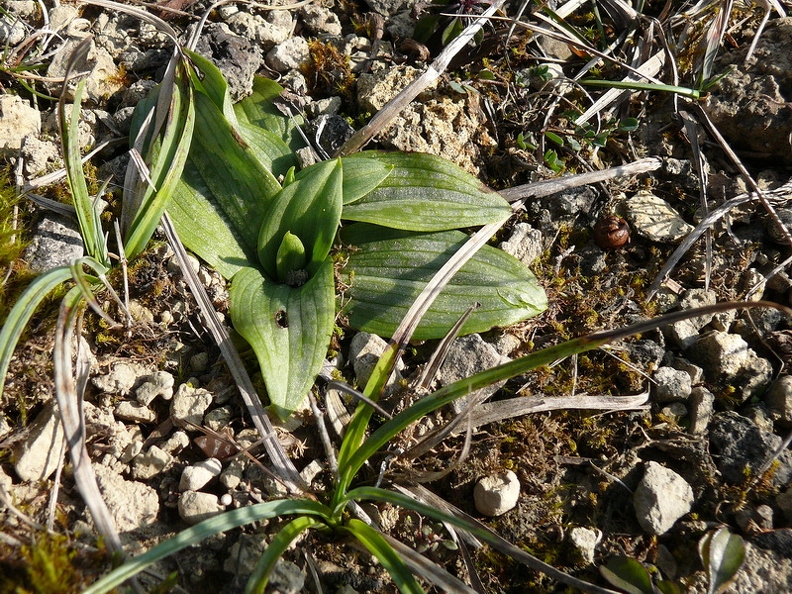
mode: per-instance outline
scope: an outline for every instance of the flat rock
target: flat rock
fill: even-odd
[[[138,402],[143,405],[148,406],[158,396],[167,401],[173,398],[174,376],[166,371],[158,371],[143,378],[143,383],[139,385],[135,391],[135,395]]]
[[[76,220],[65,217],[52,213],[46,213],[37,224],[32,241],[26,249],[24,257],[32,272],[42,273],[57,267],[67,265],[73,260],[84,256],[84,246]]]
[[[788,426],[792,425],[792,376],[784,375],[776,379],[770,386],[763,398],[775,420],[781,425]]]
[[[655,381],[655,397],[656,401],[661,403],[685,400],[690,396],[692,388],[690,375],[687,372],[678,370],[667,366],[656,369],[653,377]]]
[[[689,234],[694,229],[691,225],[684,221],[676,211],[664,200],[646,190],[641,190],[626,202],[626,216],[635,231],[649,240],[664,243],[676,243]]]
[[[509,511],[515,507],[518,501],[520,493],[520,483],[515,473],[510,470],[479,479],[474,488],[474,501],[477,511],[486,516],[493,517],[501,515]]]
[[[736,149],[746,151],[756,158],[764,158],[792,165],[792,153],[789,142],[789,124],[788,89],[792,87],[792,17],[771,20],[757,42],[755,53],[749,62],[745,64],[747,46],[725,55],[721,65],[721,72],[730,72],[719,82],[717,91],[710,94],[703,107],[730,145]]]
[[[112,469],[101,464],[95,464],[94,469],[100,490],[120,533],[128,532],[151,525],[156,521],[160,507],[159,498],[155,490],[142,482],[126,480],[119,474]]]
[[[509,360],[501,355],[494,346],[486,342],[476,333],[453,340],[447,355],[437,374],[437,380],[442,385],[447,385],[464,378],[470,377],[476,373],[489,369]],[[501,387],[502,382],[478,390],[462,398],[456,400],[451,404],[455,412],[461,412],[469,401],[487,398],[495,393]]]
[[[212,394],[205,389],[201,388],[195,388],[188,382],[179,386],[171,401],[171,405],[170,410],[172,419],[177,426],[190,428],[187,422],[200,426],[203,421],[203,417],[213,400]]]
[[[309,46],[307,41],[301,37],[292,37],[280,43],[274,47],[267,53],[266,60],[268,66],[277,72],[284,73],[290,70],[296,69],[309,60]]]
[[[182,473],[179,485],[179,491],[198,491],[207,485],[213,480],[220,475],[222,468],[221,462],[215,458],[211,458],[198,462],[194,465],[185,467]]]
[[[157,418],[155,411],[137,402],[124,400],[118,403],[114,410],[115,416],[122,419],[139,423],[152,423],[156,422]]]
[[[752,421],[732,411],[715,414],[710,424],[709,438],[711,451],[716,465],[726,482],[738,484],[755,475],[766,461],[767,457],[781,445],[782,438],[772,433],[760,430]],[[789,452],[783,452],[778,459],[779,465],[773,477],[773,482],[782,485],[787,481],[792,473]]]
[[[64,432],[57,406],[54,400],[45,405],[44,409],[39,413],[30,425],[27,438],[13,448],[16,473],[22,481],[43,481],[50,477],[55,471],[63,455],[65,446],[64,439]]]
[[[157,475],[170,465],[173,460],[173,456],[156,445],[151,445],[148,450],[135,457],[133,461],[132,474],[133,478],[143,480],[149,479]]]
[[[189,524],[196,524],[219,514],[224,511],[224,507],[220,504],[219,499],[216,495],[208,493],[189,491],[181,493],[178,502],[178,511],[181,518]]]
[[[41,116],[38,110],[33,107],[26,101],[18,96],[4,93],[0,98],[0,154],[10,156],[14,154],[22,148],[23,140],[29,135],[38,135],[41,130]]]
[[[532,265],[541,255],[544,250],[544,244],[542,232],[526,223],[518,223],[514,228],[509,239],[499,244],[499,248],[513,256],[528,266]]]
[[[650,534],[661,535],[671,529],[675,522],[690,511],[694,502],[693,488],[678,474],[656,462],[646,462],[645,473],[634,494],[633,501],[637,519],[643,530]]]
[[[758,394],[772,379],[772,366],[767,360],[758,356],[740,335],[717,331],[712,331],[702,335],[692,344],[687,353],[692,360],[702,366],[709,381],[729,385],[739,389],[744,400]]]
[[[576,549],[582,558],[589,563],[593,563],[596,547],[602,539],[602,532],[599,530],[595,530],[588,528],[578,526],[573,528],[569,532],[569,541]]]

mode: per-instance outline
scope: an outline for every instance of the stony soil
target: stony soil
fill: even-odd
[[[475,428],[466,460],[458,464],[465,436],[450,437],[421,460],[392,461],[385,478],[400,485],[426,481],[429,471],[452,470],[424,486],[547,562],[603,586],[597,567],[616,554],[634,557],[691,592],[707,591],[696,543],[707,530],[724,524],[747,541],[747,561],[729,592],[783,592],[792,580],[792,456],[783,440],[792,426],[792,382],[786,372],[792,319],[772,309],[697,317],[511,380],[492,399],[648,394],[646,406],[623,412],[570,409],[528,414]],[[482,43],[459,56],[448,72],[376,139],[380,147],[431,152],[449,158],[498,190],[533,181],[626,163],[645,156],[663,157],[663,167],[648,175],[624,177],[532,200],[495,241],[531,266],[548,292],[549,310],[517,326],[457,340],[437,380],[441,383],[569,338],[698,305],[759,296],[788,306],[792,288],[786,265],[768,277],[790,254],[790,246],[756,199],[735,207],[713,227],[710,266],[702,239],[688,250],[654,299],[648,300],[649,288],[680,242],[702,218],[699,180],[670,95],[635,95],[614,110],[612,118],[638,117],[636,131],[610,130],[603,148],[583,141],[579,151],[555,146],[544,131],[570,138],[572,126],[558,102],[582,101],[563,80],[542,81],[534,67],[546,63],[570,76],[588,60],[553,40],[489,29]],[[82,332],[94,358],[85,404],[88,444],[101,490],[130,554],[142,551],[208,514],[275,497],[278,489],[259,464],[220,452],[219,432],[245,448],[258,438],[168,246],[159,238],[128,272],[136,322],[129,329],[111,330],[87,313]],[[402,1],[371,0],[264,10],[229,5],[213,10],[198,49],[222,67],[236,99],[245,96],[255,73],[277,78],[309,120],[308,132],[330,153],[396,93],[442,48],[437,38],[421,45],[411,38],[419,8]],[[68,463],[59,471],[61,432],[55,412],[51,356],[57,299],[35,316],[8,374],[0,412],[0,516],[3,520],[0,583],[2,592],[77,592],[111,566],[78,492]],[[7,0],[0,34],[10,49],[0,69],[0,155],[4,158],[3,217],[10,217],[14,183],[20,186],[60,166],[53,101],[31,95],[28,88],[57,95],[66,57],[88,31],[95,36],[80,143],[87,148],[127,133],[132,108],[159,77],[169,55],[167,38],[126,15],[89,6],[47,5],[47,29],[57,32],[40,61],[45,79],[21,79],[15,69],[33,58],[25,41],[45,25],[40,5],[23,0]],[[792,19],[772,18],[750,61],[744,59],[760,13],[732,33],[717,68],[735,68],[701,105],[776,205],[781,221],[789,221],[790,117]],[[288,553],[273,580],[272,592],[375,592],[395,590],[380,567],[347,543],[317,534]],[[231,531],[179,554],[143,580],[146,589],[176,570],[179,592],[239,592],[277,522]],[[4,316],[33,273],[82,254],[74,222],[23,201],[18,202],[17,244],[3,234],[0,316]],[[284,446],[319,497],[331,481],[309,409],[278,430]],[[563,592],[553,581],[484,548],[473,553],[486,592]],[[439,544],[445,530],[384,506],[370,511],[395,536],[412,546],[428,545],[431,559],[464,577],[461,555]],[[748,191],[735,166],[703,131],[699,133],[708,165],[709,211]],[[384,343],[342,327],[337,344],[347,381],[361,384],[367,362]],[[112,176],[109,212],[114,212],[128,158],[125,146],[105,148],[92,162],[95,183]],[[513,503],[489,518],[476,497],[482,480],[499,477],[516,489]],[[167,2],[169,22],[182,33],[191,31],[205,4]],[[223,279],[195,261],[195,266],[218,311],[228,313]],[[438,344],[414,344],[400,374],[414,380]],[[417,435],[453,415],[447,411],[421,423]],[[392,407],[414,394],[404,386],[387,400]],[[60,200],[66,191],[60,186],[36,191]],[[565,163],[554,172],[550,149]],[[584,27],[586,8],[570,19]],[[647,14],[660,14],[662,5],[651,2]]]

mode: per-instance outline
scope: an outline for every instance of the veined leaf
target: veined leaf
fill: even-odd
[[[244,267],[257,265],[257,256],[255,250],[250,248],[234,230],[233,226],[196,169],[188,163],[182,174],[181,182],[177,185],[167,210],[184,245],[199,256],[225,278],[230,279]]]
[[[420,234],[361,224],[343,229],[341,236],[344,243],[354,246],[343,273],[348,276],[350,301],[348,313],[350,326],[387,337],[395,330],[414,299],[439,268],[468,238],[459,231]],[[513,257],[493,247],[484,246],[461,270],[443,291],[419,325],[414,335],[415,340],[441,338],[472,303],[480,304],[463,325],[462,334],[485,331],[495,326],[504,326],[537,315],[547,307],[546,295],[530,270]]]
[[[624,556],[615,556],[608,560],[607,566],[600,566],[600,573],[610,584],[623,590],[629,594],[655,594],[650,575],[641,563],[634,559]]]
[[[298,115],[290,117],[281,112],[274,102],[285,89],[272,80],[262,77],[254,77],[253,88],[253,93],[235,105],[234,109],[240,124],[245,124],[267,130],[281,139],[289,148],[293,152],[306,146],[299,132],[299,126],[303,124],[302,118]]]
[[[703,536],[699,542],[699,554],[709,579],[708,594],[717,594],[723,591],[733,580],[745,560],[745,548],[741,536],[731,534],[727,527],[722,527],[716,531],[709,532]]]
[[[324,360],[332,333],[335,316],[334,283],[332,262],[328,259],[304,285],[294,288],[276,282],[266,277],[258,268],[244,268],[234,276],[230,289],[230,314],[235,328],[248,342],[256,354],[273,408],[283,418],[287,417],[300,403],[311,388]]]
[[[206,94],[221,111],[228,121],[235,126],[237,125],[237,120],[228,89],[228,85],[222,73],[212,61],[202,55],[184,48],[184,52],[201,72],[203,76],[200,80],[194,79],[194,83],[199,90]]]
[[[262,164],[270,169],[274,176],[278,177],[286,174],[289,169],[298,165],[297,159],[289,147],[275,134],[265,129],[242,122],[238,125],[238,130],[247,142],[257,158]]]
[[[180,237],[186,246],[226,275],[229,270],[254,263],[259,230],[274,196],[281,188],[268,168],[257,160],[251,149],[237,131],[232,128],[215,104],[204,94],[196,92],[196,122],[190,156],[184,170],[183,181],[172,199],[174,203],[169,209]],[[243,261],[238,261],[241,254],[245,255]],[[234,249],[228,250],[230,244],[234,245]],[[226,266],[218,265],[222,261]]]
[[[258,252],[259,262],[265,272],[272,278],[278,278],[276,264],[278,251],[287,232],[297,236],[304,246],[308,273],[312,274],[326,259],[338,228],[342,206],[343,171],[340,159],[318,163],[300,172],[294,182],[285,187],[275,196],[258,236]]]
[[[342,158],[344,172],[343,201],[344,205],[357,201],[379,186],[390,174],[394,170],[394,165],[377,156],[384,153],[371,152],[365,152]]]
[[[378,187],[357,201],[345,205],[342,218],[346,220],[371,223],[387,227],[416,231],[438,231],[483,225],[502,220],[511,212],[508,203],[497,193],[485,186],[477,179],[448,161],[432,155],[420,153],[393,153],[371,151],[358,154],[352,159],[368,159],[381,164],[392,165],[393,169]]]

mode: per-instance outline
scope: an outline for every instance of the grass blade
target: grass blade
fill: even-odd
[[[198,543],[213,535],[247,524],[280,516],[301,514],[322,517],[329,517],[329,509],[320,503],[304,499],[278,500],[236,509],[211,518],[183,531],[141,555],[130,560],[84,590],[83,594],[103,594],[110,591],[152,564],[187,547]]]
[[[299,535],[310,528],[324,524],[323,520],[310,516],[303,516],[294,520],[282,528],[273,538],[257,563],[245,590],[245,594],[263,594],[276,563]]]
[[[5,383],[8,367],[20,337],[35,311],[44,299],[60,284],[71,278],[71,271],[69,266],[61,266],[36,277],[18,299],[5,321],[0,332],[0,394],[2,394]]]
[[[376,557],[391,576],[401,592],[409,594],[423,594],[424,592],[405,563],[394,549],[379,532],[357,519],[351,519],[342,528],[356,538]]]

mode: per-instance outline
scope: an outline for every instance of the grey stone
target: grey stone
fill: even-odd
[[[242,11],[238,12],[226,20],[230,28],[238,35],[246,39],[256,42],[265,52],[289,38],[294,27],[294,23],[288,11],[277,10],[268,12],[266,16],[257,15]]]
[[[29,135],[38,135],[41,131],[41,117],[40,112],[19,96],[4,93],[0,98],[0,155],[11,156],[22,148],[24,139]]]
[[[746,63],[746,48],[726,53],[720,58],[722,71],[728,73],[719,83],[717,93],[712,95],[703,105],[713,122],[734,149],[746,151],[756,159],[772,159],[777,163],[792,164],[792,154],[789,143],[788,96],[786,91],[792,84],[792,21],[789,17],[772,20],[757,41],[754,56]]]
[[[260,534],[242,534],[237,541],[232,544],[228,551],[228,556],[225,560],[223,566],[224,571],[235,575],[248,576],[254,571],[256,565],[267,546],[267,542],[266,537]]]
[[[217,458],[209,458],[193,465],[185,467],[182,473],[179,485],[179,491],[199,491],[220,475],[222,471],[222,464]]]
[[[708,426],[714,410],[714,403],[715,397],[711,392],[702,386],[698,386],[692,389],[688,402],[690,421],[689,432],[695,435],[700,435],[706,432]]]
[[[782,440],[779,436],[761,430],[748,419],[732,411],[715,414],[710,424],[709,438],[711,451],[716,465],[726,482],[738,485],[748,478],[755,476],[767,458],[780,444]],[[788,468],[778,467],[773,479],[783,479],[791,473]],[[778,460],[782,466],[786,466],[788,462],[783,457]]]
[[[677,422],[688,414],[687,406],[680,402],[673,402],[668,405],[663,407],[660,412],[663,415],[670,420]]]
[[[543,235],[540,230],[535,229],[526,223],[518,223],[514,228],[510,237],[499,245],[499,248],[513,256],[528,266],[532,265],[541,255],[544,249]]]
[[[136,398],[139,403],[148,406],[157,396],[161,396],[163,400],[169,401],[173,396],[174,376],[166,371],[158,371],[145,377],[143,382],[135,391]]]
[[[24,481],[43,481],[50,477],[55,471],[63,455],[65,448],[64,437],[65,435],[55,401],[51,401],[46,405],[29,426],[29,431],[25,440],[16,444],[13,450],[15,461],[15,470],[20,479]]]
[[[73,260],[84,256],[84,245],[76,221],[53,213],[46,213],[38,223],[32,241],[26,249],[24,257],[33,272],[42,273],[57,267],[70,264]]]
[[[187,523],[193,525],[215,516],[225,510],[220,503],[218,497],[214,494],[190,491],[181,493],[178,502],[178,511],[181,518]]]
[[[109,53],[104,47],[98,46],[92,39],[88,53],[85,57],[73,66],[75,72],[87,72],[85,79],[85,95],[94,103],[99,103],[107,99],[122,88],[122,77],[117,76],[119,72],[118,67]],[[74,52],[89,33],[90,23],[80,18],[75,21],[84,21],[85,31],[72,30],[68,33],[73,34],[58,50],[49,64],[47,71],[47,78],[58,79],[64,77]],[[50,88],[53,92],[59,90],[57,85],[51,83]]]
[[[133,459],[132,473],[133,479],[147,480],[157,475],[170,465],[173,460],[173,456],[155,445],[151,445],[147,451],[140,454]]]
[[[515,507],[518,501],[520,493],[520,483],[515,473],[511,469],[497,474],[482,478],[476,484],[474,488],[474,504],[479,513],[491,517],[502,515]]]
[[[284,73],[290,70],[299,68],[301,65],[309,60],[309,46],[307,41],[301,37],[292,37],[275,46],[267,53],[266,60],[268,66],[278,72]]]
[[[189,384],[193,383],[189,381],[179,386],[171,401],[171,405],[170,410],[172,419],[177,426],[185,427],[189,430],[193,430],[188,424],[188,422],[199,426],[203,423],[203,417],[213,400],[212,394],[203,388],[196,388]]]
[[[134,299],[130,299],[128,309],[131,316],[134,321],[141,324],[150,326],[154,324],[154,315],[150,308],[143,305],[140,301]]]
[[[715,331],[711,331],[699,337],[688,350],[689,357],[704,368],[707,378],[714,382],[726,383],[738,388],[744,400],[757,394],[770,382],[772,375],[772,367],[769,361],[758,356],[739,335]]]
[[[234,413],[233,408],[229,406],[226,406],[218,408],[209,411],[204,418],[204,424],[206,427],[215,431],[219,431],[224,427],[228,426],[230,423]]]
[[[670,339],[683,348],[690,346],[697,338],[700,330],[712,321],[713,315],[709,314],[691,318],[672,324],[667,331]],[[714,305],[717,299],[716,294],[712,291],[706,291],[702,289],[692,289],[687,291],[679,304],[679,310],[686,310],[708,305]]]
[[[238,487],[242,480],[247,463],[246,458],[236,458],[231,460],[227,467],[220,476],[220,483],[231,491]]]
[[[113,365],[112,369],[108,374],[94,376],[91,381],[94,386],[102,392],[121,396],[125,395],[131,391],[140,377],[147,377],[150,372],[147,368],[135,363],[120,362]]]
[[[269,582],[274,591],[283,594],[301,594],[304,590],[306,575],[298,566],[291,562],[281,558],[276,563]]]
[[[725,594],[743,594],[747,593],[764,594],[774,594],[788,591],[789,585],[792,581],[792,559],[788,555],[784,555],[758,547],[749,540],[745,542],[745,559],[733,582],[724,590]]]
[[[22,20],[16,19],[3,18],[0,22],[0,43],[7,47],[12,47],[17,45],[25,39],[26,33],[25,23]]]
[[[125,480],[122,476],[106,466],[99,464],[94,466],[94,470],[100,490],[118,530],[122,533],[133,531],[154,524],[157,519],[160,507],[159,498],[155,490],[142,482]]]
[[[685,400],[691,395],[691,379],[689,373],[665,366],[658,368],[654,374],[655,386],[655,397],[656,401],[661,403],[681,400]]]
[[[23,140],[23,145],[21,151],[21,155],[24,160],[24,171],[27,176],[31,178],[55,168],[56,163],[61,164],[59,147],[55,142],[47,140],[42,140],[35,136],[31,135],[26,135]]]
[[[182,430],[176,430],[169,439],[160,445],[161,450],[173,456],[177,455],[183,450],[190,445],[190,439],[186,432]]]
[[[774,418],[779,424],[787,427],[792,425],[792,376],[784,375],[776,379],[770,386],[764,397],[764,400],[771,412]]]
[[[341,24],[337,15],[329,9],[319,5],[311,4],[300,8],[299,13],[307,29],[315,35],[321,35],[340,36],[342,32]]]
[[[499,353],[493,346],[486,342],[477,333],[453,340],[447,355],[437,374],[437,380],[442,385],[447,385],[459,380],[496,366],[508,360]],[[452,407],[456,413],[463,411],[469,401],[488,398],[500,389],[502,382],[481,389],[453,402]]]
[[[197,51],[201,54],[210,58],[221,71],[228,84],[229,93],[233,102],[240,100],[251,93],[253,88],[253,77],[260,68],[263,62],[262,49],[253,41],[235,34],[225,23],[207,23],[197,45]]]
[[[387,346],[387,342],[379,336],[364,332],[359,332],[353,338],[350,344],[349,353],[349,358],[352,363],[356,378],[357,385],[362,388],[366,385],[379,359]],[[401,378],[400,371],[405,368],[402,362],[397,368],[390,381],[397,381]]]
[[[679,357],[671,357],[669,360],[669,365],[678,370],[686,372],[690,376],[690,380],[692,385],[698,384],[702,382],[704,378],[704,370],[699,366],[694,364],[686,359]]]
[[[776,504],[783,514],[786,521],[786,525],[789,526],[792,522],[792,489],[785,492],[778,494],[775,499]]]
[[[667,532],[673,526],[675,522],[690,511],[694,502],[694,495],[691,487],[680,475],[655,462],[647,462],[645,466],[645,473],[634,494],[633,501],[637,519],[643,530],[651,534],[661,535]]]
[[[773,530],[773,511],[771,507],[767,505],[760,505],[755,508],[751,506],[738,510],[735,516],[735,520],[740,529],[744,532],[750,532],[758,530]]]
[[[157,419],[156,413],[148,407],[137,402],[127,401],[125,400],[118,403],[114,409],[114,413],[116,417],[126,420],[141,423],[154,423]]]
[[[196,372],[200,373],[205,371],[208,365],[209,359],[208,353],[204,352],[200,352],[193,355],[190,359],[190,369]]]
[[[589,563],[593,563],[596,546],[598,545],[602,538],[602,531],[583,527],[573,527],[569,533],[569,540],[583,559]]]
[[[366,3],[373,11],[386,17],[394,14],[411,6],[411,2],[408,0],[366,0]]]
[[[650,240],[663,243],[676,243],[693,231],[693,227],[682,219],[676,211],[665,201],[647,190],[641,190],[626,202],[626,217],[636,232]]]

